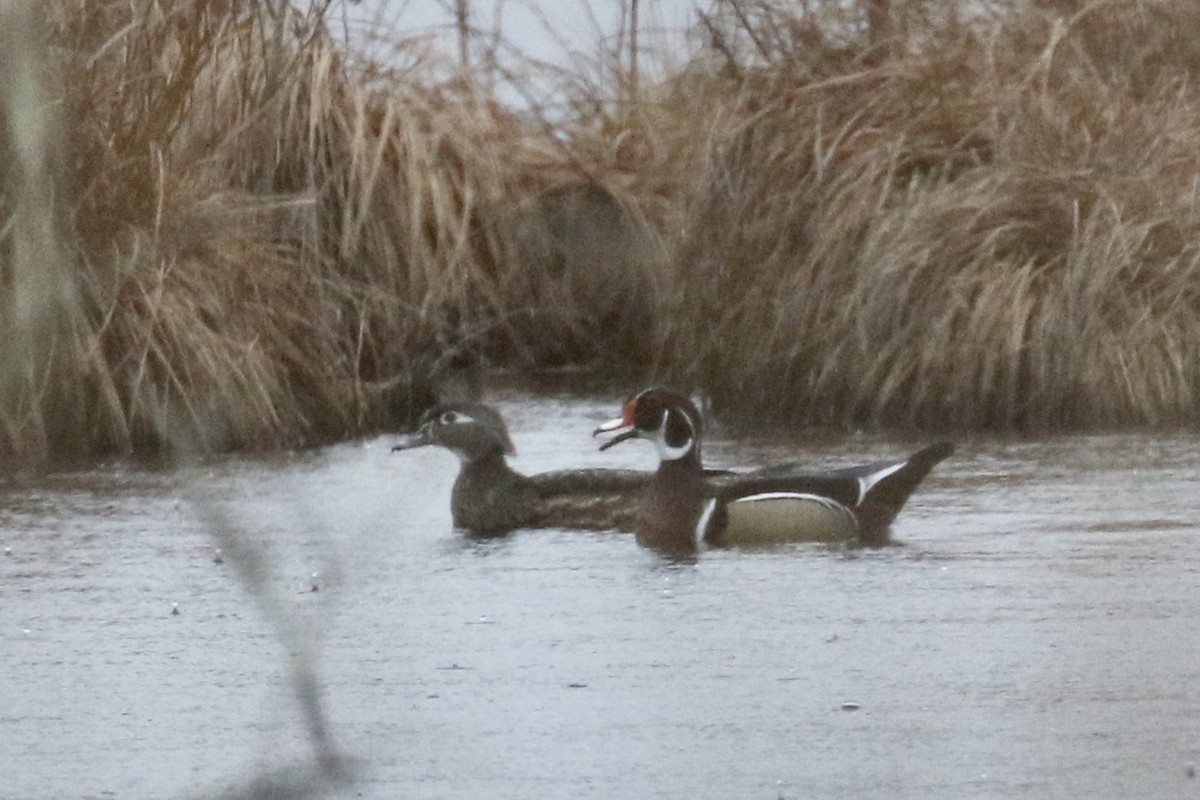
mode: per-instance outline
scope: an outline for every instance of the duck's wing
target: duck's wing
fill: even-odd
[[[528,477],[535,496],[535,527],[557,527],[588,530],[619,530],[629,532],[634,530],[644,489],[654,473],[629,470],[597,469],[583,469],[542,473]]]
[[[738,477],[750,480],[784,480],[830,482],[850,480],[859,486],[859,501],[864,500],[877,484],[884,483],[893,491],[906,487],[909,494],[935,465],[950,455],[954,449],[953,443],[946,441],[927,446],[904,459],[883,460],[813,473],[810,465],[799,462],[791,462],[766,466],[746,473],[740,473]]]
[[[826,474],[792,474],[774,471],[768,474],[752,473],[712,477],[706,480],[707,493],[713,497],[728,502],[753,495],[788,493],[814,495],[832,500],[848,508],[853,508],[857,502],[860,490],[857,477]]]

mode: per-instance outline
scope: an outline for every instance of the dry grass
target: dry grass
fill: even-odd
[[[1196,417],[1200,371],[1200,227],[1196,177],[1200,172],[1200,62],[1193,45],[1200,33],[1200,6],[1176,1],[993,3],[987,18],[963,21],[933,3],[893,4],[900,24],[885,48],[827,34],[819,8],[770,28],[803,32],[790,42],[757,48],[758,64],[742,70],[732,99],[744,121],[714,147],[714,167],[695,202],[677,265],[679,309],[666,319],[664,370],[710,396],[717,408],[750,416],[845,426],[1075,427],[1186,424]],[[928,16],[906,19],[902,6],[921,6]],[[750,40],[766,40],[743,14]]]
[[[299,12],[283,1],[8,3],[0,57],[9,79],[0,100],[0,293],[5,331],[0,351],[0,452],[8,463],[182,444],[190,451],[304,443],[377,429],[423,404],[445,372],[479,363],[523,368],[582,364],[619,374],[657,360],[650,372],[702,391],[720,411],[835,425],[1062,427],[1190,422],[1197,407],[1197,148],[1200,12],[1188,0],[990,0],[969,16],[949,0],[776,3],[771,0],[725,0],[699,22],[709,46],[666,81],[634,80],[621,57],[580,70],[563,118],[517,115],[496,101],[496,73],[468,76],[416,49],[402,71],[350,62],[326,32],[323,4]]]
[[[0,451],[10,463],[185,443],[188,450],[280,446],[376,429],[419,400],[450,362],[536,363],[590,359],[613,347],[632,346],[597,323],[625,317],[607,282],[589,280],[603,269],[646,275],[656,253],[648,227],[626,195],[568,159],[548,129],[519,121],[472,81],[446,81],[436,64],[402,74],[351,69],[325,31],[323,4],[299,13],[283,0],[98,3],[61,0],[51,4],[10,4],[3,56],[25,83],[11,83],[4,101],[3,161],[0,301],[8,306],[0,424]],[[607,227],[580,227],[568,203],[579,197],[608,214]],[[593,243],[616,235],[626,239],[618,252],[597,256]]]

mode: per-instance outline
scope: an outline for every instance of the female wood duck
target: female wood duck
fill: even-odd
[[[505,458],[515,451],[501,414],[485,404],[474,403],[437,405],[421,417],[418,429],[391,448],[397,451],[438,444],[453,451],[461,460],[461,468],[452,490],[451,509],[455,526],[484,535],[505,533],[517,528],[554,527],[597,530],[612,529],[633,530],[637,517],[640,493],[652,477],[652,473],[627,470],[597,469],[564,470],[527,476],[512,470]]]
[[[636,437],[655,442],[661,463],[646,491],[635,529],[640,543],[666,552],[690,552],[702,544],[717,546],[778,543],[788,541],[856,541],[872,547],[887,544],[889,526],[927,472],[953,451],[953,445],[945,441],[922,449],[905,460],[880,462],[817,474],[802,474],[795,465],[768,467],[749,474],[706,475],[701,464],[700,413],[687,397],[658,387],[643,391],[625,403],[621,417],[596,428],[595,434],[619,432],[601,446],[602,450]]]

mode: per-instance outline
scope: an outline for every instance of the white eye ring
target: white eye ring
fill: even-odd
[[[452,411],[445,411],[439,418],[439,422],[444,425],[450,425],[455,424],[458,420],[458,415]]]

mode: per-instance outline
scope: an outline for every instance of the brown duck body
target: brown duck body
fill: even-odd
[[[480,535],[496,535],[520,528],[558,528],[632,531],[637,517],[641,493],[653,477],[651,473],[628,470],[590,469],[556,471],[524,476],[509,466],[506,457],[514,451],[507,429],[498,412],[484,404],[468,403],[438,406],[425,413],[416,432],[405,436],[392,450],[405,450],[437,444],[458,454],[462,467],[451,492],[451,511],[455,526]]]
[[[512,469],[501,452],[494,452],[483,458],[464,463],[452,490],[451,501],[452,518],[457,527],[483,534],[503,533],[518,528],[563,528],[589,530],[633,530],[638,515],[640,492],[649,484],[650,474],[636,471],[595,469],[554,471],[527,476]]]

